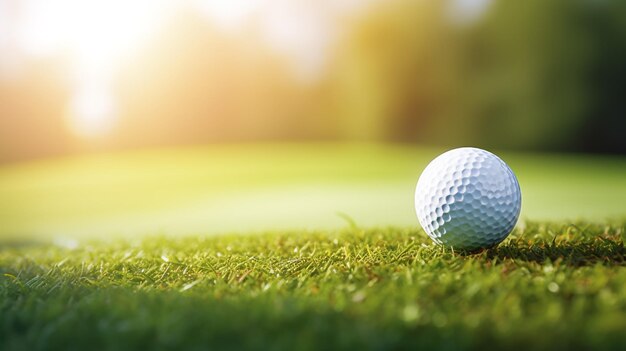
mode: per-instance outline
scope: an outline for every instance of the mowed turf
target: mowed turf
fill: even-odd
[[[64,245],[16,243],[0,247],[0,350],[155,350],[248,349],[303,350],[362,349],[366,350],[423,348],[433,350],[514,348],[531,350],[580,349],[626,349],[626,253],[624,242],[626,220],[598,224],[584,223],[524,223],[499,247],[469,256],[434,246],[421,230],[392,228],[363,230],[357,227],[334,231],[268,233],[256,235],[134,239],[77,243],[69,241]]]
[[[626,159],[617,157],[499,153],[517,174],[523,193],[522,217],[513,235],[497,248],[467,256],[434,246],[418,226],[413,211],[413,188],[423,167],[443,150],[400,145],[334,144],[270,144],[191,147],[81,156],[3,165],[0,173],[0,350],[251,349],[406,349],[420,347],[435,349],[490,349],[496,347],[535,349],[626,349],[626,281],[624,239],[626,204]]]
[[[82,239],[102,236],[133,237],[158,234],[169,236],[298,229],[333,229],[345,225],[344,213],[363,227],[382,226],[416,226],[413,197],[416,181],[428,162],[445,150],[404,145],[309,143],[198,146],[69,157],[0,166],[0,239],[35,240],[58,238]],[[592,220],[597,222],[626,215],[626,158],[601,156],[510,153],[495,151],[508,163],[518,176],[522,190],[522,220]]]

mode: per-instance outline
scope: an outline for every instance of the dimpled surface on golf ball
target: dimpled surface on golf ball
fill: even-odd
[[[463,250],[472,250],[491,247],[503,241],[513,229],[518,219],[521,207],[521,191],[516,177],[507,164],[494,154],[478,148],[464,147],[448,151],[437,157],[428,165],[419,178],[415,193],[415,210],[420,223],[426,232],[436,243]]]

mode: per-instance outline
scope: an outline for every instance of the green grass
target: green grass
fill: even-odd
[[[522,218],[513,235],[498,248],[468,256],[433,246],[418,226],[413,211],[413,192],[418,176],[429,161],[444,150],[396,145],[336,144],[267,144],[263,145],[229,145],[150,150],[52,159],[0,166],[0,350],[267,349],[489,349],[496,348],[539,349],[626,349],[626,252],[623,246],[626,208],[626,160],[622,157],[509,153],[499,153],[518,175],[523,195]]]
[[[426,164],[444,150],[414,146],[328,143],[324,144],[265,144],[206,146],[127,152],[55,159],[0,166],[0,238],[47,239],[51,237],[72,238],[93,238],[101,235],[123,237],[160,233],[164,235],[201,234],[299,229],[334,229],[346,224],[340,213],[348,214],[360,226],[414,226],[413,193],[416,181]],[[610,157],[514,153],[498,152],[517,174],[523,191],[522,220],[586,220],[601,221],[626,215],[626,158]]]
[[[363,230],[357,227],[337,231],[291,232],[206,237],[153,238],[48,244],[13,241],[0,247],[0,350],[88,350],[273,349],[432,349],[436,350],[513,348],[518,349],[625,349],[626,343],[626,251],[624,243],[626,220],[601,224],[579,223],[527,223],[497,248],[468,256],[433,246],[423,232],[415,229],[388,228]]]

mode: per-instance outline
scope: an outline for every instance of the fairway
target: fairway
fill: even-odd
[[[421,230],[400,228],[305,232],[280,232],[239,236],[135,239],[104,243],[92,242],[73,247],[28,245],[3,246],[0,250],[0,350],[49,350],[94,349],[102,350],[257,349],[287,350],[380,349],[510,349],[555,350],[623,349],[626,344],[626,251],[624,247],[624,220],[600,225],[581,223],[529,223],[495,249],[467,256],[434,246]]]
[[[313,144],[267,144],[204,146],[102,154],[37,161],[0,167],[0,239],[31,240],[55,238],[72,240],[99,237],[135,237],[149,235],[202,235],[235,232],[242,233],[298,229],[308,230],[341,228],[353,221],[360,226],[417,226],[413,205],[413,192],[420,173],[430,160],[444,150],[440,149],[398,145],[317,143]],[[522,190],[522,220],[584,220],[601,221],[622,217],[626,212],[626,159],[614,157],[531,154],[499,152],[518,176]]]
[[[0,350],[54,350],[87,349],[109,350],[250,349],[297,350],[342,349],[457,349],[480,350],[495,348],[558,349],[618,349],[626,347],[626,251],[624,247],[626,204],[626,161],[622,158],[511,153],[499,153],[517,174],[522,190],[522,217],[512,235],[496,248],[469,255],[435,246],[418,225],[413,209],[413,192],[419,173],[441,149],[394,145],[327,143],[201,146],[104,154],[43,160],[0,167],[0,313]]]

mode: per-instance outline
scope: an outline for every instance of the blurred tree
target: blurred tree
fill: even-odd
[[[325,75],[315,82],[302,83],[293,75],[289,59],[272,50],[260,33],[261,18],[252,19],[244,27],[233,31],[221,30],[184,5],[162,32],[116,73],[114,92],[119,114],[114,132],[98,140],[80,140],[69,132],[65,121],[71,93],[70,61],[58,58],[60,62],[22,61],[23,73],[13,80],[0,80],[0,160],[40,156],[98,148],[118,148],[169,144],[278,139],[329,139],[407,141],[453,146],[466,145],[518,149],[626,153],[626,100],[624,94],[626,75],[626,0],[487,0],[487,6],[470,16],[459,15],[458,0],[390,0],[373,2],[342,24],[347,30],[337,43]]]
[[[395,0],[378,4],[353,26],[353,30],[340,45],[335,68],[337,80],[335,86],[340,114],[345,120],[345,134],[357,138],[408,140],[448,145],[470,144],[487,147],[552,150],[625,152],[626,111],[622,89],[626,81],[626,13],[623,1],[554,0],[492,1],[484,13],[468,21],[453,16],[454,1],[425,1]]]
[[[471,27],[460,31],[458,94],[450,106],[456,109],[454,116],[468,133],[467,141],[492,146],[515,148],[562,149],[575,140],[585,117],[589,114],[589,99],[585,78],[585,69],[589,64],[590,45],[594,38],[580,24],[584,9],[574,1],[564,0],[529,0],[524,2],[495,1],[481,20]]]
[[[592,31],[594,35],[590,45],[591,61],[586,73],[587,83],[587,93],[590,97],[590,112],[585,121],[579,134],[580,139],[576,146],[578,150],[585,151],[619,153],[626,154],[626,96],[625,92],[626,82],[626,1],[615,0],[611,1],[586,1],[586,15],[584,25],[588,31]]]
[[[182,13],[166,28],[154,43],[137,57],[137,61],[128,65],[120,76],[118,89],[124,112],[120,127],[121,144],[143,144],[216,142],[214,141],[301,138],[320,135],[323,123],[316,123],[319,109],[314,98],[317,87],[304,86],[297,83],[285,60],[265,45],[255,32],[253,23],[248,29],[241,32],[223,32],[213,27],[204,19],[193,13]]]
[[[361,139],[396,139],[411,140],[429,133],[434,119],[441,115],[448,88],[449,75],[446,69],[450,66],[450,29],[444,22],[445,2],[425,1],[395,0],[390,2],[377,3],[360,22],[352,24],[353,30],[337,47],[337,58],[333,67],[338,110],[337,114],[343,118],[340,128],[346,136]]]
[[[39,60],[26,60],[21,63],[21,73],[19,77],[15,79],[0,81],[0,161],[17,160],[22,158],[47,156],[65,153],[73,147],[65,132],[65,123],[64,118],[67,112],[65,101],[69,99],[67,88],[68,83],[63,74],[63,70],[50,70],[49,68],[59,63],[53,60],[43,59]]]

